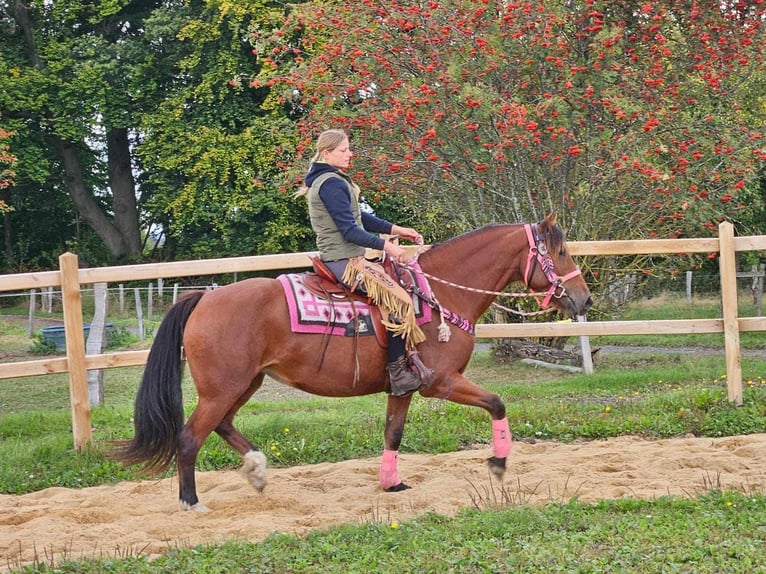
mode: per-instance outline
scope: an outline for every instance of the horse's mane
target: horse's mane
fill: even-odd
[[[491,223],[478,228],[467,231],[446,240],[432,244],[430,248],[426,253],[435,251],[446,245],[466,239],[468,239],[475,235],[478,235],[487,230],[504,227],[509,227],[516,226],[513,224]]]
[[[478,228],[467,231],[450,239],[432,244],[428,252],[432,252],[450,243],[472,238],[475,235],[479,235],[485,232],[493,229],[513,227],[519,227],[525,224],[515,224],[491,223]],[[549,228],[547,232],[543,234],[542,238],[545,242],[550,253],[558,253],[564,248],[565,242],[564,232],[558,224]]]

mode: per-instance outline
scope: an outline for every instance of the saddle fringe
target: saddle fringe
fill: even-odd
[[[415,349],[416,345],[427,339],[417,323],[415,312],[410,295],[375,263],[366,260],[362,257],[350,259],[341,281],[350,285],[359,284],[363,285],[369,298],[382,309],[382,322],[391,333],[404,339],[409,350]]]

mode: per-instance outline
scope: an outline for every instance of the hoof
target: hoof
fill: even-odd
[[[493,456],[488,459],[489,468],[492,473],[498,480],[502,479],[505,473],[506,469],[506,458],[499,458]]]
[[[210,509],[200,502],[194,503],[196,504],[191,505],[184,501],[180,501],[180,509],[184,511],[193,511],[197,512],[204,513],[210,512]]]
[[[406,484],[402,482],[401,481],[398,485],[392,486],[385,489],[386,492],[398,492],[406,490],[412,488]]]
[[[264,454],[259,451],[250,451],[243,456],[243,464],[240,470],[255,489],[259,492],[263,491],[267,483],[267,477],[266,472],[267,464],[267,460]]]

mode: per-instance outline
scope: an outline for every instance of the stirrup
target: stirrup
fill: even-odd
[[[408,352],[408,356],[409,362],[412,368],[425,387],[429,386],[433,383],[434,377],[434,370],[425,366],[421,359],[418,351],[414,350]]]

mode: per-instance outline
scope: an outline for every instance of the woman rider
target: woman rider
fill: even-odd
[[[332,129],[321,132],[316,143],[316,153],[304,178],[305,186],[298,193],[307,195],[311,225],[317,237],[317,245],[321,259],[339,280],[348,285],[359,285],[388,316],[388,321],[384,320],[388,336],[388,371],[392,395],[403,396],[418,389],[423,381],[409,368],[406,353],[426,338],[416,323],[410,296],[395,283],[389,280],[381,266],[364,258],[366,247],[383,251],[397,262],[404,263],[409,259],[403,247],[373,234],[390,234],[422,244],[422,237],[415,229],[399,226],[361,210],[359,204],[359,189],[345,172],[348,168],[352,157],[347,134],[341,129]]]

